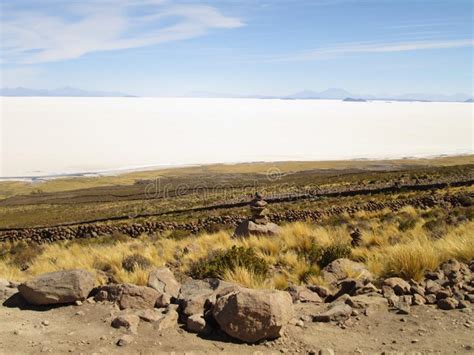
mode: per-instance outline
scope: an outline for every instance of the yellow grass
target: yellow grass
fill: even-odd
[[[119,282],[129,282],[142,285],[146,283],[149,269],[156,266],[171,265],[185,274],[196,261],[207,257],[215,251],[229,249],[234,245],[251,248],[269,264],[271,272],[265,280],[244,267],[239,267],[232,270],[223,270],[225,279],[249,287],[273,287],[282,290],[292,283],[324,284],[318,265],[309,261],[308,256],[310,252],[337,243],[350,243],[350,238],[346,226],[318,226],[306,223],[294,223],[283,226],[283,233],[277,237],[252,237],[245,239],[233,239],[228,232],[222,231],[217,233],[192,236],[177,240],[165,236],[150,238],[145,236],[139,239],[127,239],[107,244],[101,244],[97,242],[61,242],[46,245],[34,255],[26,271],[20,271],[20,267],[14,263],[15,255],[6,253],[0,260],[0,278],[19,281],[44,273],[53,271],[79,268],[91,271],[97,276],[97,283],[105,283],[107,275],[111,275]],[[421,223],[406,232],[400,232],[396,221],[382,222],[373,215],[367,222],[367,230],[363,231],[361,245],[352,250],[352,259],[365,263],[369,270],[378,276],[396,275],[406,278],[420,279],[426,270],[434,269],[442,262],[450,258],[454,258],[466,262],[474,259],[474,221],[465,222],[456,226],[450,226],[446,235],[438,239],[434,239]],[[122,268],[122,260],[133,254],[138,254],[148,259],[152,265],[147,269],[137,268],[130,273]],[[418,216],[420,211],[405,209],[401,213]]]
[[[222,278],[226,281],[232,282],[248,288],[272,288],[272,285],[270,281],[256,274],[252,271],[244,267],[237,267],[232,270],[229,269],[225,271]]]

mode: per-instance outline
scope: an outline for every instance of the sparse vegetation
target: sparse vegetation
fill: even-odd
[[[223,278],[225,273],[228,277],[235,277],[246,273],[247,279],[250,275],[254,275],[265,278],[268,272],[268,266],[265,260],[257,256],[252,248],[238,247],[234,245],[232,248],[224,251],[218,251],[204,259],[202,259],[193,264],[190,271],[191,277],[199,279],[211,277],[218,278]]]
[[[442,262],[452,257],[464,262],[474,259],[474,221],[466,219],[454,225],[445,225],[445,233],[437,237],[426,226],[426,217],[430,221],[434,214],[444,217],[450,211],[436,210],[416,210],[410,211],[419,221],[412,229],[402,232],[398,227],[398,213],[385,210],[372,213],[360,213],[352,218],[351,223],[363,225],[361,245],[352,249],[349,245],[350,239],[346,226],[318,225],[298,222],[284,225],[280,237],[252,237],[245,239],[232,239],[230,232],[206,233],[175,238],[166,233],[156,236],[143,236],[137,239],[114,236],[113,243],[98,242],[100,238],[83,241],[67,241],[41,246],[27,246],[23,243],[5,245],[0,260],[0,277],[21,280],[37,274],[62,269],[82,268],[96,272],[98,282],[106,282],[108,277],[118,282],[129,282],[146,285],[148,271],[155,266],[168,265],[181,272],[197,278],[217,277],[251,287],[271,287],[283,289],[290,284],[324,284],[319,271],[333,260],[344,256],[364,263],[375,275],[420,279],[426,270],[434,269]],[[458,207],[458,215],[468,215],[468,207]],[[387,219],[387,214],[391,214],[395,218]]]
[[[371,272],[379,276],[396,276],[418,279],[428,270],[453,257],[461,261],[474,260],[474,208],[472,201],[473,186],[443,188],[435,191],[404,191],[342,197],[338,196],[292,201],[269,205],[272,212],[334,209],[371,203],[383,206],[374,210],[364,209],[322,215],[316,221],[281,223],[282,231],[278,237],[253,236],[241,239],[232,238],[232,226],[224,223],[211,224],[196,234],[189,230],[158,231],[147,234],[140,232],[131,237],[121,232],[48,244],[3,243],[0,253],[0,278],[23,280],[33,275],[56,270],[82,268],[95,272],[99,283],[111,281],[146,284],[148,272],[152,267],[167,265],[177,272],[199,278],[217,277],[251,287],[270,287],[283,289],[292,284],[325,284],[320,271],[333,260],[344,257],[365,263]],[[174,185],[195,181],[197,176],[205,185],[213,187],[224,181],[231,181],[232,191],[222,191],[216,188],[202,192],[190,191],[183,195],[154,199],[145,199],[142,193],[149,182],[150,172],[94,180],[88,178],[71,181],[62,179],[41,184],[42,193],[29,193],[34,190],[19,182],[2,183],[8,196],[24,195],[0,201],[0,226],[41,225],[100,217],[106,218],[136,211],[166,211],[204,206],[230,201],[244,202],[255,189],[254,181],[263,194],[297,192],[329,186],[335,188],[354,184],[358,186],[383,182],[392,183],[398,179],[410,180],[414,174],[417,179],[472,174],[472,165],[428,167],[426,161],[420,161],[405,170],[400,171],[345,173],[345,169],[366,167],[365,163],[299,163],[277,164],[284,174],[281,181],[268,181],[265,174],[269,164],[245,164],[226,167],[218,165],[205,168],[189,168],[159,172]],[[186,223],[210,216],[245,216],[248,212],[244,206],[228,209],[167,214],[160,217],[132,220],[138,222]],[[403,205],[399,208],[387,208],[386,203],[421,197],[451,196],[459,192],[463,193],[455,207],[441,204],[429,208]],[[351,247],[350,230],[356,227],[360,232],[360,241],[356,247]],[[439,164],[471,163],[471,158],[439,160]],[[391,167],[406,167],[408,161],[389,162]],[[334,169],[323,173],[311,172],[316,166]],[[71,192],[73,186],[84,189]],[[74,204],[76,198],[82,204]]]

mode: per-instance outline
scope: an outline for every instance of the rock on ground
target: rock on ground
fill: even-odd
[[[138,326],[140,321],[140,319],[137,315],[133,314],[122,314],[117,317],[112,321],[111,325],[115,328],[124,328],[128,330],[134,334],[136,334],[138,330]]]
[[[201,333],[205,332],[206,328],[206,322],[203,316],[198,314],[195,314],[188,317],[187,320],[186,327],[187,325],[187,330],[194,333]]]
[[[373,281],[373,276],[367,269],[364,264],[360,263],[344,258],[339,259],[335,260],[325,267],[322,271],[322,275],[325,281],[331,284],[334,284],[340,281],[349,277],[348,272],[350,272],[352,278],[355,274],[359,280],[364,281]]]
[[[313,321],[319,322],[342,321],[348,319],[351,315],[353,310],[349,305],[345,304],[337,304],[325,312],[314,316]]]
[[[149,274],[148,281],[147,285],[152,288],[163,294],[167,294],[173,297],[178,297],[180,290],[180,285],[175,278],[173,274],[169,269],[165,267],[161,267],[151,271]]]
[[[281,228],[277,225],[273,223],[269,222],[264,224],[258,224],[250,220],[245,220],[235,229],[234,235],[238,237],[247,237],[251,235],[255,235],[276,236],[281,232]]]
[[[138,286],[130,284],[123,284],[122,287],[121,295],[118,301],[119,309],[141,309],[154,308],[157,300],[160,295],[157,291],[149,287],[145,286]]]
[[[230,336],[243,341],[251,343],[257,342],[264,339],[273,339],[279,337],[282,329],[293,318],[293,306],[291,297],[287,292],[272,290],[255,290],[243,288],[238,289],[218,297],[212,310],[212,314],[222,330]]]
[[[206,302],[210,304],[215,303],[216,295],[220,292],[226,289],[235,289],[236,287],[234,284],[216,279],[209,278],[202,280],[194,280],[192,279],[186,282],[182,285],[178,300],[182,314],[185,318],[194,314],[204,314],[204,310]]]
[[[64,304],[86,299],[94,286],[94,276],[89,272],[85,270],[69,270],[49,273],[38,276],[18,286],[19,292],[28,303],[37,305]]]

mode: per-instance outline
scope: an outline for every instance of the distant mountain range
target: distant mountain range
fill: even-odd
[[[382,95],[360,94],[352,93],[340,88],[330,88],[320,92],[309,90],[305,90],[284,96],[252,95],[239,95],[227,93],[223,93],[200,91],[191,91],[183,97],[210,98],[247,98],[270,99],[301,100],[326,100],[331,99],[357,102],[371,100],[405,101],[442,102],[474,102],[473,97],[466,94],[459,93],[452,95],[434,94],[412,93],[400,95]],[[23,88],[23,87],[0,89],[0,96],[9,96],[30,97],[35,96],[58,97],[135,97],[135,96],[119,92],[89,91],[67,86],[52,90]]]
[[[60,88],[51,90],[41,89],[31,89],[22,87],[12,88],[6,88],[0,89],[0,96],[8,96],[31,97],[37,97],[35,96],[44,97],[132,97],[134,96],[118,92],[92,91],[83,90],[67,86]]]
[[[360,94],[352,93],[340,88],[329,88],[329,89],[319,92],[306,89],[305,90],[284,96],[247,95],[239,95],[224,93],[217,93],[198,91],[191,92],[184,96],[189,97],[216,98],[248,98],[271,99],[300,100],[326,100],[330,99],[360,102],[370,100],[408,101],[419,101],[428,102],[432,101],[439,102],[473,102],[473,98],[469,95],[460,93],[452,95],[415,93],[399,95],[382,95]]]
[[[293,99],[346,99],[377,100],[411,101],[425,101],[458,102],[472,102],[472,97],[466,94],[461,93],[452,95],[433,94],[413,93],[398,95],[379,95],[379,96],[367,94],[360,94],[352,93],[340,88],[331,88],[321,92],[317,92],[309,90],[305,90],[282,98]]]

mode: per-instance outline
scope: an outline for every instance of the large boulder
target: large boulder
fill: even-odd
[[[124,284],[121,288],[121,294],[118,300],[118,304],[121,309],[141,309],[154,308],[157,300],[161,294],[152,288],[145,286],[138,286],[130,284]]]
[[[291,296],[287,292],[272,290],[255,290],[243,288],[237,290],[231,291],[222,295],[219,295],[212,310],[212,315],[222,330],[232,337],[248,343],[253,343],[265,339],[273,339],[279,337],[282,329],[292,319],[294,311]]]
[[[175,278],[173,274],[169,269],[165,267],[161,267],[153,270],[149,274],[148,281],[147,285],[152,288],[163,294],[167,294],[173,297],[178,297],[180,289],[180,285]]]
[[[39,305],[64,304],[86,299],[94,286],[94,275],[85,270],[68,270],[49,273],[38,276],[18,286],[19,292],[29,304]]]
[[[340,281],[349,277],[358,279],[365,282],[373,280],[373,275],[369,272],[364,264],[360,263],[344,258],[339,259],[335,260],[326,266],[322,271],[322,275],[325,281],[331,284],[336,284]]]
[[[185,318],[194,314],[204,315],[206,301],[207,302],[212,304],[215,303],[216,295],[220,292],[227,289],[233,289],[238,288],[234,284],[216,279],[212,278],[201,280],[190,279],[182,285],[178,299],[180,306],[181,312]]]
[[[274,236],[280,234],[281,228],[277,225],[273,223],[269,222],[263,224],[259,224],[254,222],[250,220],[246,220],[240,223],[233,234],[237,237],[247,237],[253,235]]]

